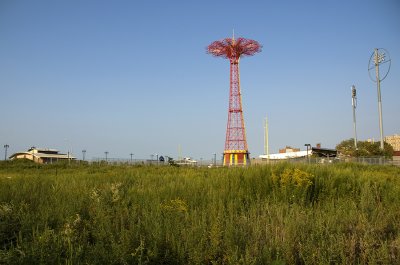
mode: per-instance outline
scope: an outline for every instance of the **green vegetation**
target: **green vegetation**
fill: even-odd
[[[0,264],[400,264],[400,167],[370,166],[356,164],[316,165],[279,164],[271,166],[254,166],[246,168],[199,168],[177,167],[87,165],[38,165],[25,162],[11,163],[0,163]]]
[[[350,138],[352,139],[345,140],[338,144],[336,148],[341,154],[352,157],[372,157],[383,156],[387,158],[392,158],[394,151],[392,146],[384,141],[384,148],[382,151],[380,148],[380,142],[374,142],[374,143],[366,141],[357,141],[357,150],[355,149],[354,142],[354,138]]]

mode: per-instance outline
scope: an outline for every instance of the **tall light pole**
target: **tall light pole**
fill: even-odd
[[[4,160],[7,160],[7,150],[9,147],[9,145],[7,144],[4,145],[5,151],[5,156]]]
[[[133,161],[133,155],[135,154],[131,153],[130,152],[131,161],[131,165]]]
[[[81,160],[85,161],[85,158],[86,150],[82,150],[82,157],[83,159]]]
[[[352,101],[353,117],[354,135],[354,142],[355,150],[357,150],[357,138],[356,121],[356,113],[355,111],[357,103],[356,90],[355,86],[353,84],[351,88],[352,92]]]
[[[305,145],[307,149],[307,158],[308,164],[310,162],[309,159],[309,147],[311,150],[311,144],[305,144]]]
[[[105,159],[107,163],[108,160],[108,153],[110,152],[106,151],[104,152],[105,154]]]
[[[382,104],[380,84],[387,76],[390,70],[391,60],[388,51],[382,48],[375,48],[370,58],[368,67],[369,75],[372,80],[377,83],[378,105],[379,118],[380,138],[380,147],[382,151],[384,148],[384,135],[383,131],[382,108]],[[384,71],[384,75],[382,79],[380,76],[380,65],[384,64],[388,67]],[[371,70],[375,68],[375,79],[371,75]],[[388,60],[385,58],[387,53]]]

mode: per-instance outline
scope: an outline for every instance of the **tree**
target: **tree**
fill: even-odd
[[[352,137],[351,139],[345,140],[338,144],[336,148],[341,155],[353,157],[369,157],[384,156],[387,158],[392,158],[394,151],[392,146],[384,141],[384,150],[380,150],[380,143],[378,142],[361,141],[357,141],[357,150],[355,149],[354,144],[354,140]]]

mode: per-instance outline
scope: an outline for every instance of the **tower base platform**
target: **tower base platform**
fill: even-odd
[[[250,165],[250,160],[249,155],[250,153],[246,150],[225,150],[223,156],[223,165],[226,166],[243,166]]]

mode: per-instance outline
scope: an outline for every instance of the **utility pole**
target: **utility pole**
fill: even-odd
[[[70,157],[70,146],[69,141],[70,140],[66,139],[65,140],[67,144],[67,151],[68,149],[67,154],[68,164],[70,165],[71,160]]]
[[[83,154],[82,158],[83,156],[83,161],[85,161],[85,156],[86,150],[82,150],[82,156]]]
[[[266,115],[264,127],[265,132],[264,137],[264,154],[268,155],[267,156],[267,160],[269,161],[269,137],[268,120]]]
[[[178,146],[178,160],[181,161],[182,159],[182,151],[180,143]]]
[[[7,160],[7,150],[9,147],[9,145],[7,144],[4,145],[5,151],[5,156],[4,160]]]
[[[311,151],[311,144],[303,144],[306,146],[307,150],[307,159],[308,165],[310,163],[309,152],[309,148]]]
[[[108,153],[110,152],[106,151],[104,152],[105,154],[105,161],[108,162]]]
[[[352,101],[353,117],[354,135],[354,142],[355,150],[358,150],[357,143],[357,138],[356,121],[356,113],[355,111],[357,103],[356,90],[355,86],[354,85],[351,87],[352,93]]]
[[[131,153],[130,152],[131,161],[131,165],[133,161],[133,155],[135,154]]]

